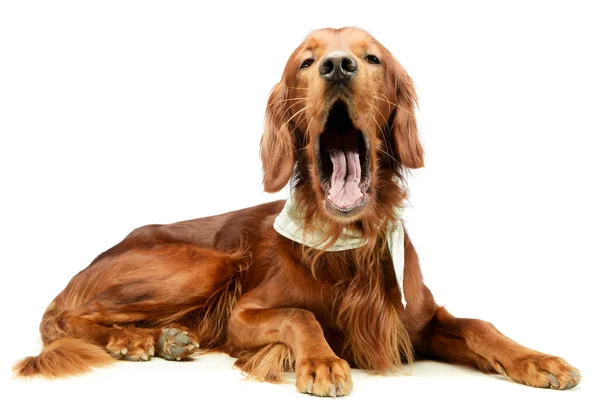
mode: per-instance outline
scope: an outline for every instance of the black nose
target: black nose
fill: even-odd
[[[351,80],[356,75],[358,68],[356,60],[350,55],[344,52],[334,51],[324,57],[319,67],[320,76],[327,81],[331,83],[345,83]]]

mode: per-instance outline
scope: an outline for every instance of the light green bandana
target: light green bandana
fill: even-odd
[[[325,244],[324,236],[324,232],[320,230],[316,230],[312,232],[305,232],[303,219],[297,214],[295,201],[292,195],[286,202],[281,212],[276,218],[273,226],[276,231],[283,236],[298,243],[317,249],[322,250],[319,246]],[[398,208],[396,211],[397,222],[387,230],[387,241],[392,261],[397,282],[400,290],[402,303],[405,309],[407,305],[404,287],[404,230],[400,219],[404,208]],[[340,251],[353,249],[361,247],[366,244],[359,233],[344,229],[341,235],[332,246],[328,247],[325,251]]]

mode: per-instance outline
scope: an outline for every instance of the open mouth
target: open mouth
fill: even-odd
[[[346,106],[343,102],[337,101],[330,109],[324,130],[316,141],[315,147],[319,178],[327,200],[327,207],[334,212],[343,215],[355,214],[363,209],[367,201],[367,193],[370,183],[370,168],[369,145],[368,139],[363,135],[362,131],[354,127]]]

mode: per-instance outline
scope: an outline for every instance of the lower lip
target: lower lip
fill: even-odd
[[[339,214],[346,215],[353,214],[357,209],[356,213],[361,212],[365,205],[368,199],[367,191],[369,187],[368,181],[360,184],[361,187],[365,187],[362,190],[363,195],[353,206],[345,208],[340,208],[330,201],[328,197],[330,189],[330,185],[323,186],[323,190],[325,195],[325,202],[328,209],[333,211]]]
[[[326,199],[326,208],[332,215],[344,218],[344,217],[349,218],[358,214],[362,212],[366,206],[369,197],[365,194],[357,203],[357,204],[349,208],[341,209],[333,204],[330,200]]]

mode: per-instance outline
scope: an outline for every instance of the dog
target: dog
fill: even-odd
[[[19,361],[14,368],[17,377],[41,376],[52,378],[77,374],[120,360],[146,361],[153,357],[185,361],[201,350],[226,352],[237,359],[235,365],[247,374],[261,380],[278,382],[283,371],[295,371],[297,391],[320,396],[343,396],[352,392],[351,366],[385,374],[417,359],[432,359],[475,367],[483,372],[500,374],[514,381],[534,387],[569,389],[581,382],[580,372],[562,359],[531,350],[504,336],[488,322],[453,317],[445,308],[437,305],[422,278],[418,257],[402,221],[402,208],[407,196],[405,177],[408,170],[425,166],[415,115],[417,98],[411,78],[390,52],[367,32],[354,28],[316,30],[292,53],[281,78],[269,97],[260,148],[265,192],[277,192],[290,182],[292,190],[290,198],[220,215],[166,225],[149,225],[134,230],[121,242],[98,256],[88,267],[75,276],[44,312],[40,328],[44,346],[40,355]]]

